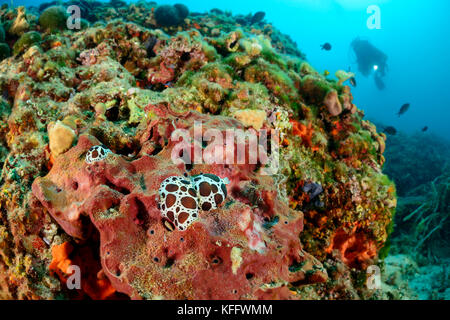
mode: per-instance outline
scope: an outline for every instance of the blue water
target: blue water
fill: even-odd
[[[437,134],[445,138],[450,138],[450,88],[447,82],[450,72],[450,67],[448,55],[450,47],[450,20],[447,16],[450,10],[450,1],[446,0],[300,0],[232,0],[222,1],[216,0],[202,1],[160,0],[158,4],[185,3],[191,11],[202,12],[215,8],[245,14],[262,10],[266,12],[266,20],[272,23],[284,33],[289,34],[307,56],[310,63],[319,71],[328,70],[333,76],[336,70],[349,68],[356,73],[357,87],[352,90],[356,105],[365,111],[366,117],[410,133],[418,131],[425,126],[429,126],[429,132]],[[372,77],[366,78],[358,74],[354,56],[349,48],[351,41],[358,36],[369,41],[388,55],[388,64],[389,70],[384,80],[387,89],[381,91],[376,88]],[[381,29],[368,29],[366,22],[370,15],[365,11],[369,5],[378,5],[381,11]],[[406,114],[399,118],[396,114],[401,105],[407,102],[411,103],[411,108]],[[14,5],[35,5],[45,1],[14,0]],[[328,41],[333,47],[331,51],[322,51],[319,45]],[[0,0],[0,3],[11,2],[8,0]]]

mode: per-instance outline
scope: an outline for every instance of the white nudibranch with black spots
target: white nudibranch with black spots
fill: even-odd
[[[228,178],[222,179],[216,175],[210,174],[202,174],[191,177],[193,184],[199,195],[199,204],[200,208],[204,211],[215,209],[223,202],[227,195],[227,191],[226,186],[229,182]]]
[[[191,181],[183,177],[172,176],[165,179],[161,184],[159,190],[159,206],[163,217],[180,230],[185,230],[191,223],[197,219],[198,215],[198,209],[197,192],[192,186]],[[166,227],[171,228],[170,224],[166,223]]]
[[[89,164],[106,159],[106,158],[110,152],[112,151],[100,145],[98,145],[90,148],[86,155],[85,161]]]
[[[198,219],[199,211],[208,211],[216,208],[224,201],[227,196],[226,184],[230,181],[226,178],[223,179],[213,174],[200,174],[187,178],[188,177],[173,176],[166,178],[161,184],[159,190],[159,200],[158,205],[164,220],[164,225],[171,231],[175,228],[182,231],[186,230],[194,221]]]

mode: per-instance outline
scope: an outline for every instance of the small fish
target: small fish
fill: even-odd
[[[328,70],[327,70],[325,70],[323,74],[324,74],[325,78],[326,77],[331,74],[330,73]]]
[[[330,51],[332,48],[331,44],[327,42],[328,43],[323,43],[325,44],[321,45],[321,49],[323,50]]]
[[[383,132],[388,134],[391,135],[396,135],[397,131],[394,127],[390,126],[386,127],[385,127],[383,131]]]
[[[349,81],[350,81],[351,85],[354,87],[358,86],[357,85],[355,77],[351,77]]]
[[[400,109],[398,113],[398,116],[400,116],[408,111],[410,107],[410,104],[409,103],[405,103]]]
[[[426,127],[423,127],[421,131],[424,132],[426,132],[428,130],[428,126],[424,126]]]
[[[265,12],[261,11],[259,11],[255,13],[251,19],[251,24],[253,24],[259,22],[263,20],[265,16]]]

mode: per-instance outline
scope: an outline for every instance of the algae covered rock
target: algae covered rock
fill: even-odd
[[[67,24],[67,14],[64,8],[60,6],[52,6],[45,9],[41,14],[39,18],[39,24],[43,31],[54,32],[58,30],[62,30],[66,28]]]
[[[185,19],[189,13],[188,9],[185,5],[181,4],[177,4],[173,6],[171,5],[162,5],[158,7],[155,11],[155,18],[158,24],[165,27],[177,25],[181,23]]]
[[[16,55],[23,52],[30,47],[35,44],[40,42],[42,39],[41,34],[35,31],[30,31],[30,32],[23,34],[16,42],[13,47],[13,53]]]
[[[86,161],[84,156],[92,150],[104,150],[97,139],[89,135],[82,135],[77,145],[57,158],[48,176],[37,178],[33,185],[33,192],[67,233],[78,239],[87,239],[90,235],[89,226],[83,223],[87,215],[100,233],[101,240],[100,251],[109,253],[101,256],[102,264],[108,266],[104,271],[113,286],[133,298],[150,298],[163,297],[167,299],[235,299],[239,298],[262,299],[267,293],[260,287],[266,282],[275,286],[270,293],[285,299],[293,295],[283,283],[288,282],[294,285],[325,282],[328,276],[321,263],[302,249],[298,236],[302,227],[302,216],[296,214],[278,196],[273,178],[254,172],[254,165],[233,166],[230,172],[222,165],[199,165],[190,173],[193,180],[204,173],[211,179],[219,177],[233,177],[229,187],[223,185],[225,197],[219,199],[224,204],[210,212],[203,206],[198,219],[183,231],[170,229],[155,201],[155,192],[168,177],[183,176],[183,169],[174,167],[169,157],[176,145],[172,144],[156,157],[145,156],[130,162],[119,154],[107,151],[94,161]],[[177,121],[180,126],[193,129],[194,121],[201,121],[205,128],[213,128],[223,133],[230,128],[240,128],[239,123],[226,118],[213,119],[207,115],[190,113]],[[159,114],[159,124],[165,127],[177,119],[169,108],[161,106],[150,106],[146,111]],[[253,209],[251,201],[267,209],[267,221],[276,221],[271,225],[265,225],[260,211]],[[226,189],[241,190],[242,198],[227,196]],[[257,186],[258,200],[251,197],[252,182]],[[103,204],[116,203],[114,211],[105,211]],[[202,181],[199,193],[206,197],[212,191],[206,192]],[[133,248],[136,254],[130,255],[122,248]],[[164,201],[169,205],[171,194]],[[293,260],[299,265],[292,269]],[[160,286],[161,281],[172,284]],[[158,141],[152,137],[150,143]],[[253,182],[247,180],[249,174]]]
[[[316,299],[365,298],[360,286],[368,265],[377,264],[380,250],[384,247],[396,202],[394,185],[382,173],[385,136],[378,134],[375,127],[362,119],[364,114],[353,104],[350,88],[327,79],[303,61],[301,53],[289,39],[268,23],[236,26],[240,18],[247,21],[252,18],[220,13],[188,16],[185,6],[155,6],[142,1],[130,5],[116,1],[117,8],[107,4],[94,5],[91,26],[79,31],[48,32],[64,28],[61,10],[51,6],[44,9],[36,30],[22,35],[14,45],[15,58],[0,62],[0,84],[7,99],[0,125],[0,134],[4,139],[0,208],[6,212],[13,212],[7,223],[0,218],[0,287],[0,297],[113,299],[127,297],[139,299]],[[224,186],[198,184],[190,193],[191,201],[183,196],[173,199],[163,189],[185,195],[199,176],[229,180]],[[172,199],[198,215],[185,230],[177,229],[174,220],[182,224],[183,211],[171,213]],[[65,290],[68,278],[67,265],[79,265],[81,270],[81,289]],[[45,17],[59,11],[61,24],[45,24]],[[186,148],[180,151],[176,133],[187,134]],[[207,198],[219,205],[208,208],[191,200]],[[161,184],[174,175],[182,184],[174,186]],[[168,24],[156,19],[166,9]],[[2,15],[4,23],[12,23],[15,15]],[[267,159],[272,160],[277,171],[269,173]],[[229,156],[228,162],[214,160],[220,154]],[[8,286],[12,273],[17,287]],[[86,8],[95,2],[81,1]],[[238,145],[245,148],[240,159]],[[265,142],[272,148],[264,154]],[[258,155],[257,161],[250,161],[250,155]]]
[[[25,7],[22,6],[17,8],[17,15],[15,19],[13,20],[11,25],[9,26],[8,33],[12,35],[19,36],[20,36],[30,29],[30,25],[27,19]]]
[[[265,111],[261,110],[243,109],[245,110],[239,110],[234,113],[233,116],[240,121],[247,127],[252,127],[256,130],[260,130],[262,128],[267,116]]]
[[[189,14],[189,10],[187,6],[183,4],[175,4],[174,6],[176,9],[180,18],[181,19],[185,19]]]

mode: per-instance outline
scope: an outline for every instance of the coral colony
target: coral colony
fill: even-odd
[[[331,299],[383,298],[383,292],[366,287],[366,267],[377,264],[383,256],[396,204],[396,192],[393,183],[381,172],[386,135],[378,132],[354,103],[348,80],[354,75],[340,70],[338,80],[330,80],[314,69],[292,40],[263,19],[264,15],[234,15],[216,9],[208,13],[191,14],[185,5],[158,5],[153,2],[128,3],[117,1],[105,3],[77,0],[69,2],[81,9],[80,30],[67,28],[65,7],[43,4],[38,8],[1,6],[0,85],[3,95],[0,99],[0,157],[2,164],[0,203],[0,298],[15,299],[93,298],[100,299]],[[70,266],[80,267],[81,289],[69,290],[66,284],[73,270]],[[246,139],[226,138],[229,131],[246,133]],[[189,137],[182,143],[172,135],[181,129]],[[266,170],[274,160],[277,165],[273,174]],[[224,156],[224,162],[214,161],[216,154]],[[201,155],[197,160],[189,157],[197,152]],[[201,123],[199,140],[195,135]]]

